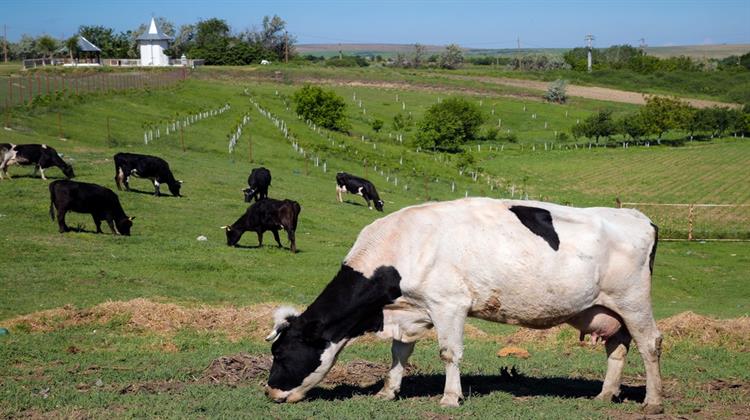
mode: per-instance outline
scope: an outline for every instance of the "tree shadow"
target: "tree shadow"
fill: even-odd
[[[484,396],[498,391],[508,393],[517,397],[593,398],[601,391],[602,381],[579,378],[553,377],[536,377],[517,374],[509,374],[507,370],[503,369],[500,375],[462,375],[461,380],[464,397],[475,396]],[[418,374],[404,377],[399,398],[430,397],[442,396],[446,376],[434,374],[428,375]],[[359,386],[348,384],[337,385],[333,388],[314,388],[308,395],[308,399],[333,400],[348,399],[358,395],[375,395],[383,386],[382,380],[374,384],[366,386]],[[614,402],[631,401],[642,403],[645,398],[645,386],[622,385],[620,395]]]

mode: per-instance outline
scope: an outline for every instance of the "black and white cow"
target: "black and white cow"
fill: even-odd
[[[275,402],[296,402],[323,379],[348,341],[366,332],[377,332],[381,338],[392,339],[393,365],[378,396],[391,400],[399,393],[404,368],[417,340],[430,328],[436,328],[440,358],[445,362],[446,380],[441,406],[457,406],[463,395],[458,367],[463,355],[464,324],[468,317],[541,329],[564,323],[605,340],[609,364],[599,398],[608,401],[619,393],[622,370],[632,337],[644,361],[647,379],[645,408],[648,413],[662,412],[661,381],[659,363],[662,338],[653,317],[650,294],[652,270],[658,230],[643,213],[631,209],[575,208],[540,202],[469,198],[409,207],[374,222],[362,230],[336,276],[301,315],[291,308],[280,308],[275,315],[275,325],[267,340],[272,342],[273,362],[266,392]]]
[[[141,178],[147,178],[152,181],[155,189],[155,195],[160,197],[160,184],[167,184],[169,189],[173,196],[180,197],[180,190],[182,182],[175,179],[170,169],[169,165],[164,159],[154,156],[130,153],[117,153],[114,158],[116,172],[115,179],[118,190],[123,186],[129,192],[129,177],[132,175]]]
[[[5,176],[11,178],[7,171],[8,166],[15,164],[25,166],[34,165],[34,173],[40,171],[42,179],[46,180],[44,169],[55,166],[59,168],[68,179],[75,177],[72,167],[61,158],[55,149],[44,144],[31,144],[15,145],[3,143],[0,147],[3,151],[0,155],[3,157],[0,163],[0,180]]]
[[[262,246],[262,239],[263,233],[270,230],[273,234],[278,246],[282,247],[278,232],[281,228],[286,231],[290,242],[291,252],[296,253],[295,233],[301,207],[296,201],[288,200],[279,200],[267,198],[250,205],[247,210],[236,222],[229,226],[223,226],[222,229],[226,230],[227,245],[236,246],[245,231],[257,232],[259,247]]]
[[[243,190],[246,202],[250,203],[254,199],[257,201],[268,197],[268,188],[271,184],[271,172],[264,167],[260,167],[252,169],[252,170],[248,178],[248,187]]]
[[[108,188],[95,184],[64,180],[56,180],[49,185],[50,197],[51,202],[49,212],[51,219],[55,221],[55,208],[57,212],[57,216],[60,233],[67,232],[71,229],[65,224],[65,216],[68,211],[91,214],[96,227],[96,233],[102,233],[101,222],[105,220],[114,234],[129,236],[134,217],[128,217],[125,213],[116,194]]]
[[[370,202],[372,200],[376,209],[382,212],[384,203],[380,198],[375,187],[370,181],[344,172],[339,172],[336,176],[337,187],[336,188],[338,201],[343,202],[342,193],[348,192],[362,196],[366,201],[369,208],[372,209]]]

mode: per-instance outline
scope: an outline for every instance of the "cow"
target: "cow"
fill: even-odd
[[[268,197],[268,188],[271,184],[271,172],[264,167],[253,168],[247,180],[248,187],[243,190],[246,202],[250,203],[254,199],[257,201]]]
[[[338,202],[343,202],[342,193],[347,192],[359,195],[363,197],[367,203],[369,209],[372,209],[370,202],[372,200],[376,209],[377,210],[382,212],[384,202],[380,198],[375,187],[370,181],[344,172],[339,172],[336,176],[337,187],[336,188]]]
[[[2,158],[0,165],[0,180],[6,175],[10,180],[11,178],[7,171],[8,166],[15,164],[26,166],[29,165],[34,165],[34,174],[39,171],[43,180],[47,180],[43,170],[54,166],[59,168],[69,180],[75,176],[72,166],[66,163],[59,155],[55,149],[45,144],[30,144],[16,145],[4,143],[0,146]]]
[[[463,334],[466,317],[542,329],[565,323],[604,340],[609,363],[599,398],[606,401],[619,394],[621,376],[631,339],[635,341],[644,361],[647,381],[645,403],[646,413],[662,412],[660,362],[661,335],[654,320],[650,297],[651,280],[658,230],[645,215],[633,209],[575,208],[542,202],[467,198],[407,207],[368,225],[362,230],[332,281],[303,313],[284,306],[274,313],[274,326],[266,341],[272,341],[273,362],[266,388],[267,395],[276,402],[296,402],[323,379],[347,343],[366,332],[376,332],[381,338],[392,339],[393,365],[378,396],[393,400],[399,391],[405,366],[417,340],[431,327],[436,329],[440,358],[445,362],[446,380],[441,406],[457,406],[463,395],[458,367],[463,355]]]
[[[118,190],[121,190],[121,186],[125,187],[126,191],[130,191],[129,183],[129,179],[131,175],[142,178],[147,178],[152,181],[155,189],[154,196],[160,196],[160,184],[167,184],[169,189],[173,196],[180,197],[180,189],[183,181],[176,180],[171,171],[169,165],[164,159],[154,156],[130,153],[118,153],[114,155],[115,169],[115,180]]]
[[[57,212],[57,217],[60,233],[69,232],[70,228],[65,224],[65,216],[68,211],[73,211],[79,213],[88,213],[92,215],[96,228],[96,233],[103,233],[101,229],[101,222],[105,220],[114,234],[129,236],[135,217],[128,217],[125,213],[116,194],[108,188],[95,184],[64,180],[52,181],[49,187],[51,201],[49,211],[51,219],[55,221],[55,208]]]
[[[258,247],[262,246],[263,233],[270,230],[273,234],[278,246],[282,247],[278,233],[279,229],[284,229],[287,233],[292,253],[296,253],[295,232],[301,207],[296,201],[288,200],[279,200],[267,198],[256,202],[248,207],[247,211],[232,225],[220,227],[226,231],[227,246],[236,246],[244,232],[253,231],[257,233],[258,239]]]

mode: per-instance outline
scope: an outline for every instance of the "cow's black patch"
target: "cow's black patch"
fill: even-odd
[[[270,373],[268,385],[273,388],[286,391],[301,385],[302,381],[320,366],[320,357],[327,346],[347,338],[353,338],[368,332],[383,330],[383,307],[391,303],[401,296],[400,282],[401,276],[395,268],[390,266],[380,266],[370,278],[346,265],[342,265],[338,273],[309,307],[298,317],[291,319],[289,327],[283,331],[272,347],[273,363]]]
[[[544,239],[556,252],[559,248],[559,238],[554,228],[551,213],[547,210],[535,207],[514,205],[508,209],[515,214],[524,226],[528,228],[530,231]]]
[[[658,240],[658,226],[652,223],[651,224],[651,225],[654,229],[654,241],[650,254],[649,259],[649,263],[650,273],[653,274],[653,270]]]

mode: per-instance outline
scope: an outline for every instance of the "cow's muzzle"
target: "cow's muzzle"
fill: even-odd
[[[271,386],[265,385],[265,391],[266,395],[272,400],[277,403],[294,403],[299,401],[304,398],[304,394],[292,391],[284,391],[270,387]]]

